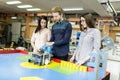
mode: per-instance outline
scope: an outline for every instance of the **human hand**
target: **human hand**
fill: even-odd
[[[46,42],[46,46],[52,46],[54,43],[55,42]]]
[[[75,64],[78,66],[80,66],[92,58],[89,56],[88,56],[86,57],[82,60],[80,60]]]
[[[77,64],[75,65],[80,66],[86,62],[83,60],[81,60],[75,63]]]
[[[40,48],[34,48],[34,50],[36,53],[39,49]]]
[[[73,55],[70,59],[70,62],[73,62],[74,61],[74,57]]]

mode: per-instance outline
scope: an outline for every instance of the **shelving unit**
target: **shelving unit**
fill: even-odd
[[[7,22],[5,20],[1,19],[0,18],[0,22]]]
[[[26,26],[26,23],[21,23],[22,26]]]
[[[3,34],[4,28],[4,27],[6,24],[7,23],[6,20],[5,14],[0,14],[0,34]]]
[[[25,21],[20,23],[22,24],[21,25],[22,27],[25,26],[25,32],[24,30],[25,38],[30,38],[33,31],[36,27],[37,25],[37,23],[32,23],[33,21],[32,22],[33,18],[34,17],[38,17],[44,15],[49,17],[49,20],[52,20],[52,14],[48,12],[49,13],[33,13],[23,14],[25,13],[14,14],[8,13],[6,19],[7,20],[1,20],[0,18],[0,24],[6,23],[10,24],[8,23],[11,23],[11,17],[13,16],[20,17],[24,17],[25,19]],[[75,31],[80,31],[79,24],[78,23],[80,20],[80,18],[74,17],[69,17],[67,20],[75,24],[72,24],[72,30]],[[117,27],[113,27],[115,26],[109,28],[108,26],[109,30],[108,28],[107,31],[110,32],[109,34],[111,38],[112,37],[113,40],[115,40],[115,34],[119,32],[120,30],[119,26]],[[114,18],[110,17],[111,18],[107,17],[109,18],[97,18],[97,22],[99,20],[114,20]],[[101,30],[102,32],[102,28],[98,28]]]
[[[107,36],[110,36],[115,42],[115,34],[119,32],[120,32],[120,27],[115,25],[118,25],[117,24],[114,20],[114,18],[97,18],[98,24],[98,28],[100,29],[102,37],[103,36],[109,35]],[[114,25],[112,25],[113,23]],[[101,24],[102,24],[102,25],[101,26]]]

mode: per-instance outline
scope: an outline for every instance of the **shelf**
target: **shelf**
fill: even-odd
[[[120,31],[120,26],[116,26],[118,27],[113,27],[108,30],[119,31]],[[101,27],[99,27],[99,30],[103,30],[103,28]]]
[[[29,23],[29,26],[32,27],[36,27],[37,25],[37,23]]]
[[[70,18],[66,20],[73,22],[80,21],[80,18]]]
[[[109,29],[115,31],[120,31],[120,29]]]
[[[6,25],[6,20],[0,20],[0,25]]]
[[[120,26],[116,26],[118,27],[114,27],[111,29],[109,30],[120,31]]]
[[[2,34],[4,31],[5,30],[0,30],[0,34]]]
[[[32,13],[28,13],[27,16],[29,16],[33,17],[35,15]]]
[[[80,28],[72,28],[72,30],[80,30]]]
[[[19,14],[16,15],[18,16],[25,16],[27,15],[23,13],[19,13]]]
[[[26,23],[21,23],[22,26],[26,26]]]
[[[6,24],[6,20],[0,20],[0,22],[5,22]]]
[[[37,16],[44,16],[42,15],[47,16],[47,13],[37,13]]]
[[[75,30],[80,30],[80,29],[79,25],[72,25],[72,29]]]
[[[112,17],[101,17],[103,18],[99,18],[95,19],[98,21],[99,20],[114,20],[114,18]]]

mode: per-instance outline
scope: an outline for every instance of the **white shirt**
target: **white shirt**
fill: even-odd
[[[31,41],[35,43],[35,47],[38,49],[42,48],[42,46],[44,46],[46,42],[50,40],[51,36],[51,33],[49,29],[45,28],[44,30],[40,32],[38,31],[37,33],[33,32],[33,34],[31,38]],[[34,49],[34,51],[35,51],[35,50]]]

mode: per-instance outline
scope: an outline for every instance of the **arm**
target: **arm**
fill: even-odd
[[[79,37],[79,43],[75,51],[74,52],[74,53],[71,58],[70,61],[70,62],[74,62],[73,61],[75,58],[77,52],[78,54],[81,44],[81,38],[83,37]]]
[[[50,42],[53,42],[54,40],[53,28],[53,27],[52,25],[51,35]]]
[[[52,31],[48,30],[47,37],[47,41],[50,41],[51,37],[51,32]]]
[[[83,60],[80,60],[77,62],[76,63],[77,66],[80,66],[89,60],[90,60],[90,56],[85,57]]]
[[[94,48],[92,52],[92,53],[96,53],[100,50],[101,44],[101,35],[99,30],[96,30],[94,34],[94,41],[93,45],[94,43]]]
[[[83,64],[90,59],[90,56],[89,55],[87,56],[83,59],[81,61],[81,59],[76,62],[76,65],[79,66]],[[78,49],[77,47],[76,52],[79,52],[81,47],[79,47],[83,44],[81,44],[83,39],[83,37],[80,37],[79,44],[78,45]],[[81,33],[81,35],[82,35],[82,34]]]
[[[50,42],[46,42],[46,44],[44,45],[48,46],[52,46],[54,44],[53,40],[54,42],[54,37],[53,28],[52,26],[52,30],[48,32],[47,36],[47,40]]]
[[[69,22],[67,25],[66,31],[64,36],[61,40],[53,42],[55,43],[53,44],[59,46],[62,45],[69,43],[69,42],[71,35],[72,30],[72,26]]]
[[[33,49],[36,49],[35,45],[35,41],[36,37],[35,39],[35,33],[33,32],[31,39],[31,47],[32,45]]]
[[[34,49],[36,49],[35,44],[32,40],[31,43],[31,44]]]

